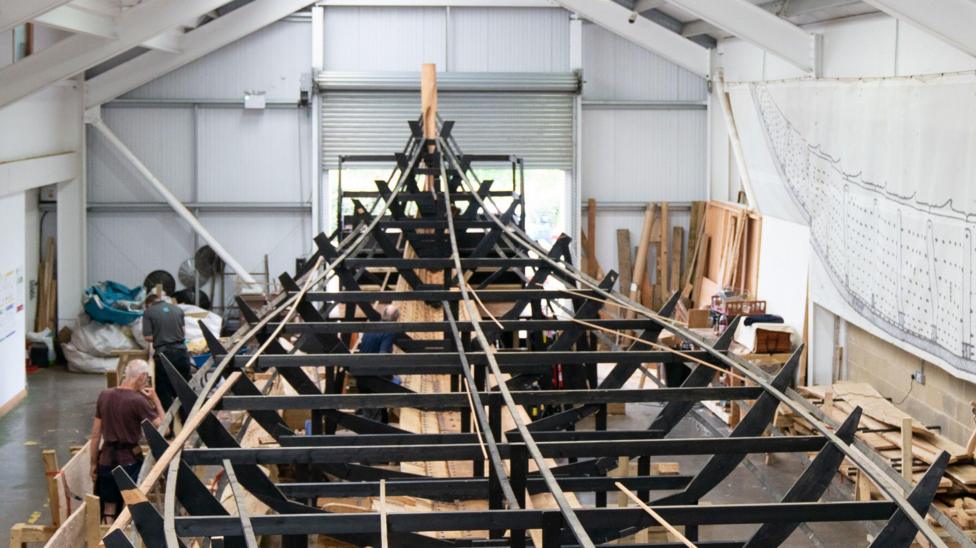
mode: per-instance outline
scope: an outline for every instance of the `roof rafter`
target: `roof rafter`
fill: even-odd
[[[910,0],[863,0],[868,4],[902,21],[917,27],[956,47],[971,56],[976,56],[976,34],[973,29],[976,28],[976,4],[970,0],[943,0],[936,9],[927,3]]]
[[[202,14],[228,2],[228,0],[147,0],[119,16],[117,23],[118,38],[114,39],[78,34],[67,38],[22,60],[0,70],[0,79],[4,84],[0,89],[0,106],[8,104],[60,80],[70,77],[132,48],[183,22],[189,16]]]
[[[118,35],[117,20],[119,14],[113,14],[98,10],[93,10],[87,5],[76,1],[53,10],[31,20],[35,23],[75,33],[79,33],[109,39],[116,39]],[[176,53],[180,53],[180,42],[183,32],[182,28],[178,27],[169,29],[139,45],[144,47]]]
[[[87,81],[86,108],[94,107],[114,99],[139,86],[189,63],[213,51],[262,28],[308,5],[312,4],[314,0],[256,0],[182,36],[181,53],[174,55],[156,51],[145,53]]]
[[[108,14],[94,12],[80,8],[72,3],[57,8],[32,19],[35,23],[76,33],[80,33],[114,40],[117,36],[116,18]]]
[[[709,56],[707,49],[643,17],[636,16],[633,12],[609,0],[558,0],[563,7],[578,14],[608,30],[700,76],[708,77],[710,70]]]
[[[0,32],[4,31],[26,22],[60,6],[67,4],[71,0],[32,0],[28,1],[20,0],[0,0]]]
[[[817,66],[817,40],[816,36],[777,16],[745,0],[724,0],[720,2],[713,2],[709,0],[670,0],[670,2],[684,10],[774,54],[808,73],[814,73]]]

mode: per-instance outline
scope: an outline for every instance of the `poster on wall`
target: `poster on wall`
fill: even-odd
[[[18,313],[17,291],[18,285],[17,278],[19,273],[15,270],[4,272],[0,284],[0,342],[14,335],[17,329]]]
[[[886,79],[863,81],[804,81],[740,85],[731,90],[730,97],[760,212],[809,225],[811,247],[816,256],[811,268],[811,297],[845,318],[891,341],[910,345],[917,354],[963,378],[976,376],[976,311],[976,238],[976,78],[972,75],[943,77]]]

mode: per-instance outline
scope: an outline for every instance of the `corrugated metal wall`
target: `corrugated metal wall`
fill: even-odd
[[[618,268],[616,229],[628,228],[635,246],[639,238],[643,215],[640,206],[649,201],[682,202],[707,199],[707,112],[704,106],[707,93],[704,79],[593,24],[583,23],[583,103],[581,161],[582,167],[582,199],[594,198],[598,202],[596,243],[598,260],[605,269]],[[678,210],[671,213],[672,225],[688,227],[688,212]],[[598,207],[612,202],[616,207]]]
[[[310,82],[311,52],[311,23],[308,19],[285,19],[139,88],[102,109],[105,122],[181,201],[200,204],[199,219],[250,272],[264,271],[264,254],[268,254],[272,276],[294,268],[294,259],[311,249],[310,193],[311,111],[291,106],[254,111],[211,103],[215,101],[241,101],[246,90],[264,91],[269,102],[297,102],[301,86]],[[148,183],[96,133],[88,131],[88,272],[90,281],[112,279],[131,285],[140,284],[148,271],[162,268],[175,275],[182,261],[194,253],[194,235],[187,225],[167,208],[138,206],[119,208],[110,204],[157,203],[162,201]],[[279,211],[213,209],[212,204],[247,203],[262,205],[268,203],[293,205]],[[229,282],[228,295],[234,294]]]
[[[481,154],[519,154],[529,167],[571,170],[573,166],[573,96],[569,94],[509,92],[487,93],[463,92],[440,92],[438,110],[445,119],[457,122],[453,134],[465,152]],[[354,92],[327,92],[322,95],[322,128],[323,164],[326,169],[337,167],[339,155],[360,154],[387,154],[401,150],[410,134],[406,121],[415,118],[420,109],[420,100],[417,92]]]
[[[582,198],[594,197],[603,202],[705,199],[705,110],[633,108],[619,102],[702,102],[706,96],[703,80],[591,24],[583,24],[584,86],[582,124]],[[311,189],[311,128],[309,111],[292,108],[247,112],[236,108],[133,106],[104,108],[105,121],[182,200],[204,202],[309,202]],[[440,70],[507,72],[565,72],[570,70],[570,14],[562,9],[327,7],[325,19],[324,69],[338,71],[415,71],[424,62],[435,62]],[[311,66],[311,26],[308,20],[288,20],[274,24],[126,95],[128,100],[240,100],[246,90],[265,91],[269,100],[295,102]],[[193,249],[193,234],[169,211],[93,209],[89,217],[89,279],[114,279],[129,284],[139,283],[147,271],[160,267],[174,272]],[[292,260],[311,247],[309,213],[295,210],[284,212],[200,212],[201,220],[251,271],[261,269],[264,253],[270,254],[272,273],[293,269]],[[94,134],[88,135],[89,202],[160,202],[148,185]],[[629,226],[636,241],[640,227],[640,213],[617,212],[599,214],[598,242],[601,263],[610,268],[616,265],[614,229]]]
[[[440,71],[533,72],[565,72],[569,70],[569,13],[561,9],[551,8],[435,8],[391,7],[326,7],[324,33],[325,37],[324,70],[337,71],[417,71],[422,63],[436,63]]]

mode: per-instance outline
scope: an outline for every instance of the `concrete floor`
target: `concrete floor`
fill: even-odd
[[[25,401],[0,420],[0,460],[3,464],[0,480],[4,497],[0,497],[0,531],[7,532],[12,524],[29,520],[36,511],[38,523],[49,522],[44,474],[41,456],[42,448],[57,449],[60,462],[67,462],[70,446],[83,444],[90,430],[95,401],[104,384],[103,376],[68,373],[65,369],[56,367],[42,370],[28,376],[28,395]],[[798,455],[779,454],[771,465],[764,464],[762,455],[750,457],[757,474],[742,464],[704,500],[714,504],[776,501],[785,493],[806,464],[806,459]],[[831,523],[811,525],[812,539],[801,529],[794,533],[785,545],[798,547],[819,546],[867,546],[866,533],[878,531],[878,524]],[[629,429],[646,428],[660,407],[652,404],[629,404],[627,416],[610,416],[610,428]],[[696,417],[689,416],[676,427],[673,435],[683,437],[708,437],[714,435],[701,423],[702,419],[724,433],[725,426],[712,414],[699,406]],[[748,539],[757,526],[704,526],[700,531],[702,540],[719,539]],[[680,462],[681,473],[694,474],[708,457],[690,456],[659,459]],[[835,480],[825,498],[829,500],[852,500],[850,485]],[[591,427],[584,423],[581,428]]]
[[[70,373],[64,367],[56,366],[28,374],[28,394],[25,400],[0,419],[0,483],[3,495],[0,499],[0,531],[5,538],[14,523],[31,521],[33,513],[37,523],[50,523],[46,483],[41,455],[42,449],[56,449],[61,465],[70,458],[69,447],[83,444],[90,432],[96,399],[106,380],[100,375]]]

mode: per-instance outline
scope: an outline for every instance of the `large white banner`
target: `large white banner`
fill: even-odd
[[[976,239],[976,78],[963,76],[856,81],[805,81],[744,85],[732,88],[732,104],[760,212],[810,225],[810,243],[818,259],[811,268],[811,296],[853,322],[916,348],[916,353],[961,377],[972,378],[976,371],[973,346],[976,342]],[[825,290],[819,275],[829,280],[829,291]]]

